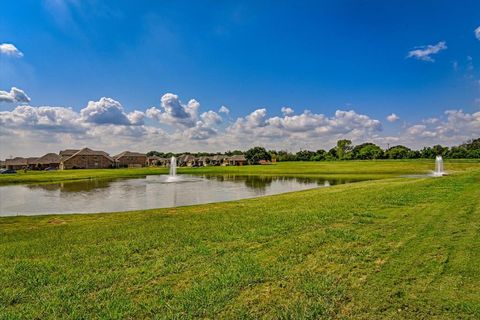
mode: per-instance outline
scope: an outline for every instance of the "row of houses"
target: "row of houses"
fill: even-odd
[[[41,157],[33,157],[27,158],[19,157],[4,160],[6,169],[22,170],[20,169],[38,170],[53,169],[51,170],[76,169],[113,168],[118,167],[142,167],[146,165],[146,155],[141,153],[126,151],[112,157],[107,153],[103,151],[98,151],[87,148],[79,150],[69,149],[60,151],[59,154],[53,153],[48,153]]]
[[[149,157],[145,154],[137,152],[125,151],[112,157],[107,153],[103,151],[98,151],[86,148],[80,150],[72,149],[63,150],[58,153],[48,153],[40,157],[31,157],[27,158],[19,157],[5,160],[5,167],[8,169],[20,170],[24,169],[35,170],[44,170],[48,169],[55,170],[78,169],[92,169],[153,166],[170,166],[170,159],[157,157]],[[181,155],[177,160],[177,166],[184,166],[192,167],[205,166],[234,165],[242,165],[246,164],[246,158],[242,155],[236,155],[229,157],[222,155],[199,157],[195,157],[189,154]]]
[[[240,166],[245,165],[247,161],[244,155],[236,155],[232,156],[220,155],[206,156],[196,157],[190,154],[185,154],[177,157],[177,166],[184,167],[191,167],[214,166]],[[171,158],[164,158],[153,156],[147,158],[147,166],[169,166]]]

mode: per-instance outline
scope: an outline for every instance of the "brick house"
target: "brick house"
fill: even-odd
[[[34,168],[38,170],[43,170],[47,168],[59,169],[61,160],[63,158],[59,155],[54,153],[48,153],[43,156],[37,159],[36,163]]]
[[[113,157],[114,158],[116,167],[142,167],[146,166],[147,162],[147,158],[146,154],[135,152],[125,151]]]
[[[27,161],[27,159],[22,157],[16,157],[12,159],[6,159],[5,161],[5,165],[7,169],[19,170],[22,169],[26,168],[28,166]]]
[[[217,154],[210,158],[210,165],[215,166],[219,166],[225,164],[225,159],[227,158],[226,156]]]
[[[68,156],[73,150],[66,150],[59,152],[62,157],[60,164],[60,170],[71,169],[87,169],[106,168],[110,168],[114,167],[115,161],[106,152],[102,151],[98,151],[92,150],[88,148],[84,148]]]
[[[24,157],[16,157],[12,159],[6,159],[5,161],[5,165],[7,169],[21,170],[22,169],[33,169],[35,166],[38,158],[36,157],[22,158]]]
[[[193,155],[187,154],[185,154],[178,157],[177,161],[177,165],[181,167],[186,167],[184,166],[190,167],[194,166],[197,164],[197,160]]]
[[[247,161],[244,155],[235,155],[229,158],[228,159],[229,165],[234,166],[242,166],[246,164],[247,162]]]
[[[67,149],[65,150],[61,150],[59,153],[59,155],[63,158],[67,158],[71,156],[79,151],[78,149]]]

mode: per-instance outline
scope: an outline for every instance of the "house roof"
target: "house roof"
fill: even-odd
[[[48,153],[43,156],[37,159],[36,163],[41,164],[47,164],[56,163],[60,163],[61,159],[61,156],[57,154],[53,153]]]
[[[185,155],[181,155],[178,159],[179,162],[186,162],[190,161],[195,160],[195,157],[193,155],[187,154],[183,154]]]
[[[246,159],[244,155],[243,154],[241,155],[234,155],[229,158],[229,160],[234,161],[246,161]]]
[[[16,157],[12,159],[6,159],[5,161],[6,165],[27,165],[27,159],[22,157]]]
[[[68,157],[78,152],[80,150],[76,149],[67,149],[65,150],[61,150],[59,153],[60,156],[64,157]]]
[[[212,158],[212,160],[217,161],[221,161],[226,157],[223,155],[214,155]]]
[[[83,148],[75,153],[69,157],[64,159],[62,159],[62,161],[66,161],[76,156],[103,156],[113,162],[115,160],[109,156],[109,154],[103,151],[100,151],[92,150],[88,148]]]
[[[30,158],[26,158],[28,164],[33,164],[37,163],[38,157],[28,157]]]
[[[125,151],[121,153],[117,155],[116,155],[112,158],[117,159],[118,159],[124,156],[141,156],[145,157],[146,155],[146,154],[135,152]]]

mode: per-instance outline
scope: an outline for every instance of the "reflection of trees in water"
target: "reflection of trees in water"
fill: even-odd
[[[202,176],[206,179],[218,181],[228,181],[244,183],[248,187],[257,190],[265,190],[269,186],[275,181],[284,182],[294,181],[299,184],[316,184],[320,186],[330,186],[360,181],[361,180],[349,179],[333,179],[330,177],[320,176],[322,177],[306,177],[284,176],[279,176],[245,175],[225,174],[220,175],[206,175]]]
[[[293,181],[299,184],[306,184],[304,185],[315,184],[324,186],[327,185],[334,185],[347,183],[356,181],[358,180],[346,179],[334,179],[326,177],[306,177],[284,176],[255,175],[243,175],[226,174],[222,175],[204,175],[204,178],[210,180],[221,181],[219,182],[227,181],[243,183],[248,187],[257,190],[264,190],[274,182],[274,181],[285,182]]]
[[[114,180],[106,179],[93,179],[89,180],[83,180],[71,182],[64,182],[48,184],[28,185],[28,188],[35,189],[41,189],[49,191],[54,191],[59,190],[62,192],[83,192],[101,188],[106,188],[110,187],[110,183]]]
[[[294,181],[299,184],[316,184],[320,186],[326,185],[326,181],[328,181],[328,185],[333,185],[342,184],[360,181],[359,179],[334,179],[327,177],[306,177],[284,176],[256,175],[245,175],[225,174],[223,175],[204,175],[203,178],[220,182],[227,181],[242,183],[247,187],[257,191],[263,191],[274,182],[285,182]],[[62,192],[84,192],[96,189],[102,189],[109,188],[112,182],[124,179],[91,179],[89,180],[82,180],[76,181],[55,183],[31,185],[27,185],[28,188],[35,189],[41,189],[49,191],[54,191],[59,190]]]
[[[204,178],[209,180],[213,180],[222,182],[227,181],[233,182],[244,183],[248,187],[255,190],[260,191],[265,190],[267,186],[270,186],[273,181],[276,180],[276,177],[266,176],[257,176],[239,175],[235,175],[228,174],[224,175],[205,175]]]

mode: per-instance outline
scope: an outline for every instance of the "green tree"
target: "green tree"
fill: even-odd
[[[316,151],[315,154],[311,159],[313,161],[321,161],[326,160],[327,154],[326,150],[320,149]]]
[[[440,145],[436,145],[432,147],[432,150],[435,155],[435,156],[442,155],[440,156],[445,156],[448,152],[449,148],[448,147],[444,147]]]
[[[296,157],[297,161],[311,161],[314,156],[315,156],[315,152],[307,150],[300,150],[300,151],[296,153]]]
[[[333,148],[331,148],[328,152],[326,156],[326,160],[334,160],[338,159],[337,150],[335,147]]]
[[[249,164],[258,164],[260,160],[265,160],[270,161],[271,157],[269,153],[267,152],[265,148],[256,146],[258,147],[256,147],[252,148],[245,152],[245,157]]]
[[[352,149],[352,142],[351,140],[343,139],[337,141],[336,152],[337,150],[337,156],[340,160],[348,158],[348,154]]]
[[[280,150],[282,151],[278,151],[276,160],[280,162],[287,161],[296,161],[296,159],[295,155],[287,151],[286,151]]]
[[[469,151],[472,150],[480,150],[480,138],[476,138],[478,139],[474,139],[470,140],[460,146],[462,147]]]
[[[364,160],[371,159],[381,159],[383,156],[383,150],[378,146],[372,143],[364,143],[353,148],[352,153],[355,159],[360,159]]]
[[[461,146],[455,147],[451,147],[447,155],[448,158],[457,159],[467,158],[468,156],[468,150]]]
[[[397,146],[392,147],[385,151],[385,156],[390,159],[407,159],[412,150],[407,147],[401,145],[397,145]]]

